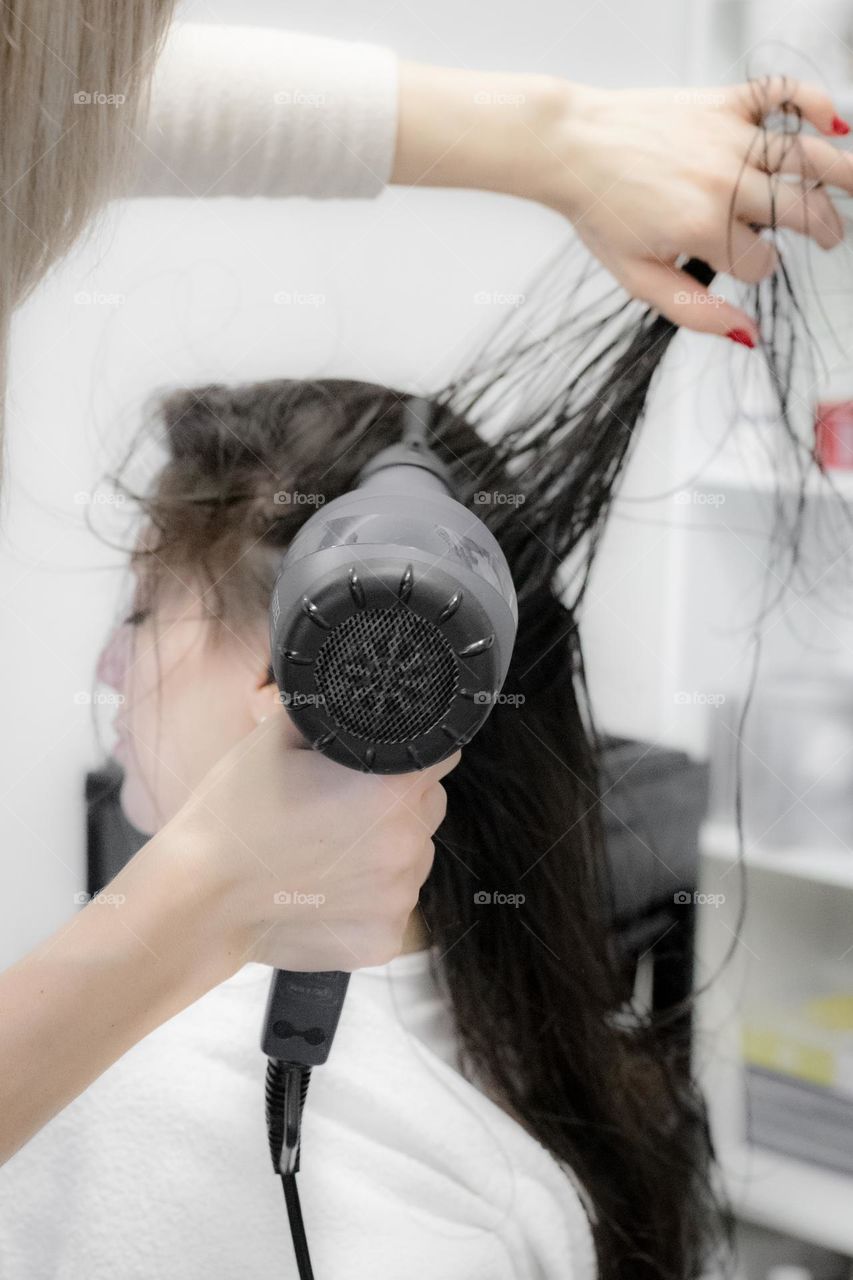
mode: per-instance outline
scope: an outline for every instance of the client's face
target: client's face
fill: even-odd
[[[126,772],[120,801],[128,819],[143,832],[153,833],[174,815],[211,766],[266,715],[281,710],[275,685],[265,685],[269,651],[264,619],[252,634],[235,635],[223,629],[216,633],[197,596],[179,587],[152,612],[139,611],[114,629],[101,654],[96,677],[123,696],[115,721],[117,740],[113,753]]]

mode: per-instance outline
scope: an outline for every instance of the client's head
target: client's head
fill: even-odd
[[[125,771],[121,803],[129,820],[143,831],[154,831],[174,814],[210,767],[265,715],[282,712],[269,667],[268,612],[273,583],[284,551],[298,529],[321,505],[353,487],[363,465],[383,447],[401,439],[404,394],[374,384],[342,380],[302,381],[278,380],[232,388],[209,386],[170,394],[159,402],[155,423],[164,434],[167,456],[152,482],[137,498],[145,518],[132,556],[133,596],[104,648],[98,668],[99,678],[122,695],[114,753]],[[482,441],[462,419],[444,410],[435,433],[453,467]],[[285,716],[285,730],[298,739],[298,731]]]

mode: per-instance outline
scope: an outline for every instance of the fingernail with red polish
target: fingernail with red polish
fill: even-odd
[[[733,329],[727,332],[726,336],[730,339],[735,342],[751,348],[755,348],[755,343],[752,337],[748,331],[741,329]]]
[[[831,130],[834,135],[845,135],[849,133],[851,127],[848,123],[838,116],[837,115],[833,117],[831,125]]]

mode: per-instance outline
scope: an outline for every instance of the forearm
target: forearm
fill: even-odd
[[[221,956],[213,934],[218,908],[209,891],[184,870],[180,852],[156,837],[137,854],[107,888],[55,934],[0,977],[0,1164],[4,1161],[135,1043],[239,968],[239,958]]]
[[[560,157],[554,154],[555,130],[564,121],[572,90],[567,83],[554,76],[455,69],[404,61],[399,62],[399,101],[397,139],[391,178],[393,184],[487,189],[539,200],[546,195],[549,171],[559,164]]]

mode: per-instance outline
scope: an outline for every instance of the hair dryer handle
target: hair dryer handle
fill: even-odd
[[[329,1054],[348,986],[350,973],[337,971],[315,972],[298,972],[275,970],[269,992],[261,1047],[268,1057],[289,1063],[311,1067],[324,1063]]]

